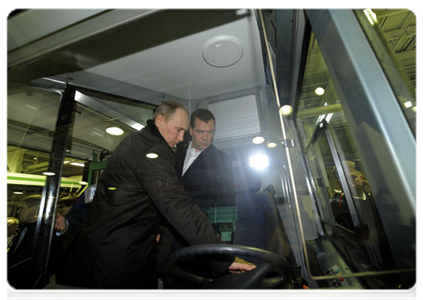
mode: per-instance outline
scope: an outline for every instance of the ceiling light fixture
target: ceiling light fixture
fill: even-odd
[[[43,172],[42,174],[46,176],[52,176],[57,175],[53,172]]]
[[[269,148],[273,148],[277,147],[277,143],[272,141],[268,141],[267,146]]]
[[[321,96],[325,93],[325,89],[321,87],[317,87],[315,90],[315,94],[319,96]]]
[[[252,139],[252,141],[253,143],[259,145],[257,144],[261,144],[265,141],[264,137],[258,136]]]
[[[123,135],[124,131],[121,128],[117,127],[110,127],[106,129],[106,132],[111,135],[118,136]]]
[[[69,164],[71,164],[71,165],[75,166],[84,167],[85,165],[83,163],[73,162]]]
[[[281,107],[280,110],[281,114],[284,116],[289,116],[293,111],[293,110],[292,106],[288,105],[285,105]]]

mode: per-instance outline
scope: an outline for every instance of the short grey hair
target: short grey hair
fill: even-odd
[[[159,114],[163,115],[166,120],[167,120],[175,113],[177,109],[180,109],[184,111],[188,114],[188,112],[185,107],[181,104],[175,101],[167,101],[163,102],[158,106],[154,112],[153,116],[153,120],[154,122]]]

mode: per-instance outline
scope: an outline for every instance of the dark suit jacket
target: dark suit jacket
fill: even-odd
[[[222,206],[235,205],[235,200],[234,183],[232,167],[232,161],[230,157],[212,145],[201,153],[188,169],[182,177],[182,171],[188,145],[185,145],[176,151],[176,159],[175,168],[178,176],[183,184],[185,190],[196,203],[201,207],[207,207]]]

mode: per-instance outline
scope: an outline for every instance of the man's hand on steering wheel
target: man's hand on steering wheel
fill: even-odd
[[[257,266],[255,264],[251,263],[237,257],[236,257],[233,263],[228,268],[230,273],[235,274],[242,273],[244,272],[253,270]]]

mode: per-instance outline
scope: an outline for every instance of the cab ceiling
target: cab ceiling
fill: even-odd
[[[265,84],[261,45],[255,15],[250,10],[172,10],[162,11],[140,10],[29,10],[16,14],[8,20],[8,57],[9,77],[10,81],[27,83],[42,78],[70,78],[77,85],[104,90],[110,89],[119,94],[119,83],[122,83],[122,89],[129,86],[186,100],[195,100],[257,87]],[[105,78],[110,86],[88,86],[100,81],[95,78]]]

